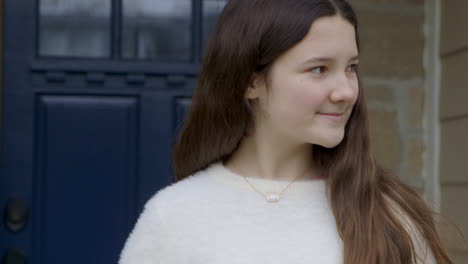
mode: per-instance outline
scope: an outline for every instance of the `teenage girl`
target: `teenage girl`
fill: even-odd
[[[351,7],[345,0],[230,0],[220,15],[209,43],[203,62],[191,108],[175,146],[173,164],[177,182],[157,192],[147,203],[121,254],[120,264],[285,264],[370,264],[451,263],[438,235],[432,212],[417,193],[377,165],[371,151],[365,90],[360,84],[358,70],[359,56],[358,21]]]

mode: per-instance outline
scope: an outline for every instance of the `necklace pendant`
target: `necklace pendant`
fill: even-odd
[[[267,194],[266,198],[268,202],[278,202],[280,199],[280,195],[277,193],[271,193]]]

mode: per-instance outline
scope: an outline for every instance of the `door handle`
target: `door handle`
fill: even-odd
[[[4,256],[2,264],[26,264],[26,255],[21,249],[17,248],[11,248],[13,249],[9,249],[7,253]]]
[[[23,230],[27,223],[29,214],[29,210],[26,203],[23,199],[19,198],[13,198],[8,201],[5,211],[5,223],[7,228],[14,233],[19,232]]]

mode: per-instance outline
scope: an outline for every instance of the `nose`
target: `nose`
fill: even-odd
[[[358,90],[358,82],[356,76],[350,77],[345,73],[337,76],[335,78],[330,96],[330,100],[335,103],[338,103],[344,101],[352,101],[356,98]]]

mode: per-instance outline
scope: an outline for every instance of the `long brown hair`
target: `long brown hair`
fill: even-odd
[[[352,24],[356,31],[356,39],[359,49],[358,22],[352,7],[344,0],[230,0],[220,15],[209,42],[190,110],[175,144],[173,156],[173,164],[176,180],[181,180],[216,161],[227,160],[236,149],[250,126],[253,119],[244,95],[254,73],[268,74],[270,67],[277,58],[304,38],[313,22],[320,17],[340,15]],[[360,86],[358,98],[346,127],[344,139],[337,147],[329,148],[314,145],[314,162],[326,171],[328,191],[339,233],[344,243],[344,264],[382,263],[389,264],[416,263],[417,252],[412,237],[393,208],[397,208],[401,212],[413,223],[415,229],[427,243],[438,263],[451,263],[438,235],[432,212],[416,191],[408,187],[397,178],[383,170],[376,162],[371,152],[366,103],[364,89]]]

